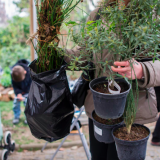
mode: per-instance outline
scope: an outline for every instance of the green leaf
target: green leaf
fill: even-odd
[[[153,64],[155,61],[155,57],[153,57]]]
[[[66,26],[71,25],[75,26],[76,25],[80,25],[74,21],[69,21],[65,23]]]
[[[88,20],[87,25],[89,25],[95,22],[96,21],[89,21]]]
[[[88,75],[86,71],[83,71],[83,73],[87,76]]]

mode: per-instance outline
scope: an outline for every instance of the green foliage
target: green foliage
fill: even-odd
[[[79,24],[80,28],[80,32],[72,35],[72,40],[77,44],[83,47],[87,50],[87,54],[94,53],[97,59],[97,64],[102,64],[99,67],[103,68],[106,67],[106,63],[111,62],[106,59],[104,62],[101,54],[104,49],[107,49],[110,55],[114,55],[113,56],[112,62],[118,60],[129,60],[133,58],[138,59],[151,57],[158,60],[159,53],[157,51],[159,47],[160,42],[159,38],[160,34],[160,28],[159,21],[158,17],[154,16],[153,8],[157,8],[157,1],[147,1],[145,4],[144,1],[138,1],[142,3],[137,4],[137,1],[132,0],[130,6],[123,10],[119,10],[117,6],[113,7],[103,8],[101,14],[104,21],[100,20],[96,21],[97,22],[90,21],[84,24]],[[75,26],[77,22],[70,22],[66,25],[71,25],[71,27]],[[92,59],[89,60],[92,61]]]
[[[62,59],[60,54],[56,52],[56,47],[58,46],[59,42],[60,41],[58,37],[61,33],[60,34],[60,29],[63,22],[68,18],[69,14],[76,6],[80,1],[81,0],[79,0],[74,4],[73,5],[74,0],[67,0],[69,1],[63,0],[41,0],[41,3],[37,0],[35,0],[37,11],[38,28],[37,33],[38,36],[36,37],[37,41],[37,46],[34,46],[35,49],[38,55],[37,63],[39,71],[37,72],[42,72],[50,70],[59,68],[60,67],[62,63]],[[29,40],[32,41],[32,38]]]
[[[155,60],[159,60],[160,33],[160,17],[159,19],[160,11],[160,1],[156,0],[131,0],[129,5],[127,7],[123,6],[120,11],[118,4],[118,0],[117,0],[115,4],[111,6],[106,6],[108,0],[105,0],[103,5],[101,7],[101,19],[95,21],[91,21],[82,24],[78,24],[79,28],[78,34],[75,30],[71,31],[72,35],[72,41],[81,47],[80,55],[75,59],[73,55],[72,62],[69,67],[73,69],[80,70],[84,69],[84,65],[82,68],[82,64],[78,63],[76,59],[77,59],[85,64],[86,61],[94,62],[99,78],[104,72],[111,81],[118,75],[112,72],[111,67],[114,61],[125,61],[129,60],[133,73],[134,71],[132,58],[135,58],[137,60],[145,58],[153,58],[153,63]],[[134,121],[136,114],[138,102],[138,83],[133,84],[131,80],[132,89],[128,97],[126,106],[125,117],[125,122],[129,132],[130,127]],[[71,21],[66,24],[70,25],[72,29],[77,23]],[[103,50],[107,49],[108,55],[104,60]],[[67,54],[64,55],[67,56]]]
[[[4,67],[8,67],[16,63],[17,61],[18,60],[22,58],[30,59],[30,55],[29,48],[26,44],[26,40],[28,39],[29,31],[29,17],[23,17],[23,18],[16,16],[14,16],[9,22],[8,26],[5,28],[1,28],[0,31],[0,64],[4,69]]]
[[[4,70],[4,72],[0,80],[1,85],[5,87],[10,87],[11,85],[11,81],[10,68],[8,67],[7,66]]]
[[[19,8],[19,12],[23,11],[22,10],[27,8],[28,10],[29,6],[29,0],[20,0],[19,2],[15,1],[12,2]]]
[[[3,29],[2,27],[0,30],[0,50],[3,47],[7,46],[7,47],[12,45],[19,44],[22,46],[26,46],[26,40],[28,39],[29,33],[29,28],[30,30],[29,23],[29,17],[22,17],[14,16],[9,22],[8,26],[7,27]]]
[[[23,59],[29,59],[30,57],[30,48],[28,47],[24,47],[18,44],[10,46],[7,47],[3,47],[0,51],[0,64],[2,68],[7,67],[5,66],[10,67],[15,64],[18,60]]]
[[[10,70],[11,71],[9,67],[5,67],[3,71],[5,74],[10,74]]]
[[[132,86],[131,90],[128,95],[125,109],[123,117],[124,117],[124,121],[126,125],[128,133],[130,133],[132,124],[133,124],[136,116],[138,103],[138,100],[139,92],[137,79],[134,84],[131,80],[129,82]]]
[[[11,85],[11,75],[7,74],[3,74],[2,78],[0,80],[1,85],[5,87],[10,87]]]

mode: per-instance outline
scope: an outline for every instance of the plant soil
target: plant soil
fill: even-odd
[[[144,127],[138,126],[132,126],[131,131],[131,132],[129,135],[127,132],[127,128],[125,127],[120,128],[114,132],[114,136],[118,138],[119,139],[129,141],[135,141],[140,140],[146,138],[149,134],[149,133]]]
[[[110,125],[114,125],[119,123],[123,121],[123,118],[121,117],[117,119],[103,119],[99,117],[95,112],[93,115],[93,118],[98,122],[102,124]]]
[[[99,83],[93,86],[93,90],[94,90],[101,93],[111,94],[108,90],[108,82],[102,82],[104,83]],[[129,89],[128,85],[125,84],[127,83],[121,82],[122,83],[117,82],[118,84],[121,88],[121,92],[119,93],[122,93],[128,90]],[[115,91],[117,91],[117,88],[114,88]]]

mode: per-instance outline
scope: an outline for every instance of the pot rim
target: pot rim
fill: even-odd
[[[131,87],[131,84],[129,83],[125,80],[125,82],[129,85],[129,89],[126,91],[122,93],[117,94],[113,94],[101,93],[96,91],[92,89],[91,84],[92,82],[98,79],[104,78],[108,78],[106,77],[99,77],[101,78],[96,78],[92,80],[89,84],[89,87],[92,92],[102,95],[113,96],[117,95],[121,95],[125,94],[130,91]],[[120,80],[124,78],[122,78],[115,78],[115,80]],[[101,81],[103,82],[106,80]]]
[[[145,140],[148,139],[151,133],[150,129],[149,128],[145,126],[140,124],[134,123],[135,124],[131,124],[133,125],[131,126],[136,125],[146,128],[149,132],[148,136],[144,138],[139,140],[133,141],[122,140],[116,137],[116,135],[115,137],[113,133],[116,129],[126,126],[125,124],[120,124],[122,125],[116,126],[117,127],[113,128],[112,133],[113,138],[121,142],[132,143],[140,142]]]
[[[115,126],[119,125],[125,121],[123,119],[122,122],[112,125],[103,124],[97,121],[93,118],[93,113],[96,111],[94,110],[93,109],[92,116],[92,120],[99,124],[99,125],[103,126],[107,126],[109,128],[113,128]]]

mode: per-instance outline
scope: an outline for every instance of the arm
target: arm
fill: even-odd
[[[12,80],[12,84],[14,91],[15,95],[21,94],[22,92],[22,90],[18,88],[17,84]]]
[[[143,88],[147,88],[160,86],[160,61],[156,60],[153,64],[153,61],[150,61],[141,63],[143,68],[144,74],[144,79],[143,83],[142,81],[139,81],[139,87]]]
[[[79,57],[82,50],[84,50],[86,49],[79,46],[75,47],[77,48],[71,49],[66,49],[65,52],[68,56],[64,56],[64,58],[65,62],[70,63],[73,55],[78,57],[78,55]],[[81,60],[82,60],[82,59],[81,58]]]
[[[84,52],[85,51],[85,47],[78,46],[74,49],[66,49],[65,52],[68,56],[64,56],[64,60],[68,63],[72,62],[71,61],[72,55],[77,56],[77,57],[80,56],[81,52]],[[91,12],[90,16],[88,17],[87,22],[95,19],[95,17],[96,17],[99,10],[99,8],[96,8],[95,10]],[[87,64],[87,60],[86,63],[80,64],[82,65],[78,64],[81,66],[85,66]],[[83,61],[85,61],[85,59],[80,59]]]

